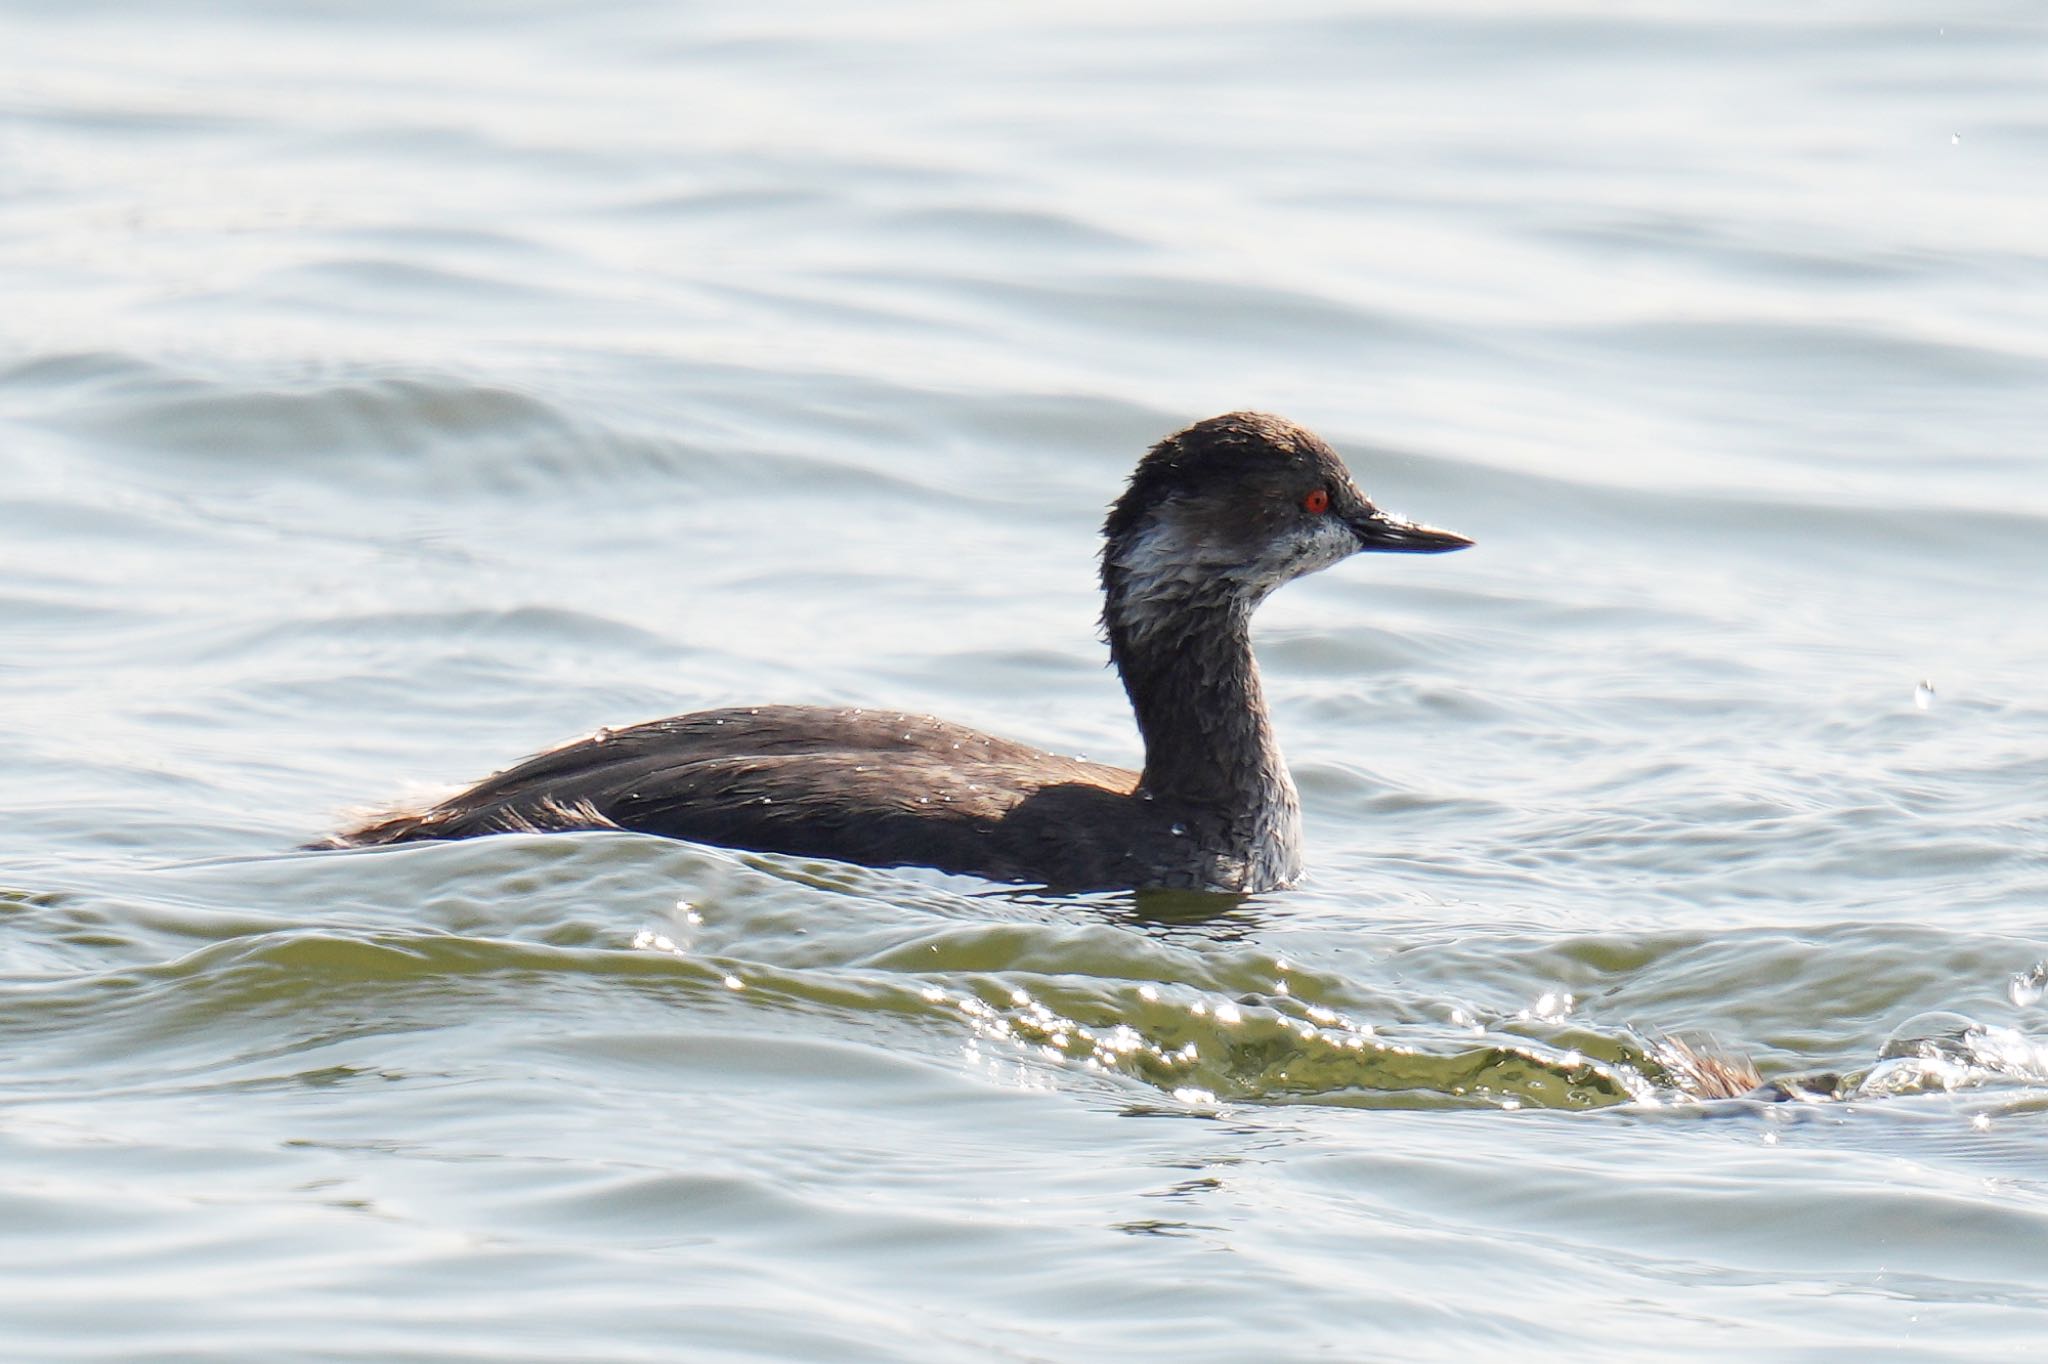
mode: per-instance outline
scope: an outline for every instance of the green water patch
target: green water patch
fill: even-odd
[[[1583,1110],[1679,1103],[1772,1080],[1760,1100],[1859,1098],[2048,1082],[2048,1061],[2025,1027],[2031,946],[2011,939],[1842,925],[1821,934],[1746,930],[1556,936],[1477,919],[1403,919],[1333,931],[1321,917],[1291,925],[1280,903],[1209,898],[1064,897],[604,835],[496,839],[384,851],[223,861],[101,875],[93,887],[13,891],[0,900],[0,925],[17,968],[0,1000],[0,1024],[48,1040],[47,1071],[110,1064],[133,1076],[271,1061],[371,1038],[455,1027],[506,1010],[539,1032],[583,1026],[614,1013],[656,1033],[754,1029],[872,1042],[1019,1082],[1107,1084],[1137,1101],[1211,1112],[1234,1104]],[[1753,1058],[1763,1074],[1734,1083]]]

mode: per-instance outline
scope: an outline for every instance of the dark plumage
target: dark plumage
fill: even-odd
[[[1253,892],[1288,883],[1300,868],[1296,795],[1272,736],[1249,644],[1249,615],[1271,588],[1364,549],[1441,553],[1470,541],[1384,516],[1359,492],[1333,450],[1308,431],[1275,417],[1236,412],[1197,424],[1164,440],[1144,457],[1104,525],[1104,628],[1147,746],[1144,773],[1061,757],[925,716],[868,710],[778,706],[707,711],[606,732],[536,756],[422,812],[385,817],[337,836],[326,846],[356,846],[518,831],[618,828],[734,847],[886,866],[917,865],[1071,889],[1164,886]]]

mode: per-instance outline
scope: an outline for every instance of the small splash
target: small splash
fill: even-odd
[[[1998,1082],[2038,1083],[2048,1078],[2048,1050],[2014,1028],[1986,1025],[1960,1014],[1939,1010],[1915,1016],[1896,1028],[1881,1050],[1879,1064],[1863,1078],[1856,1091],[1859,1096],[1891,1095],[1946,1091]]]
[[[1935,698],[1935,690],[1930,681],[1922,680],[1916,686],[1913,693],[1914,703],[1917,709],[1924,712],[1932,708]]]

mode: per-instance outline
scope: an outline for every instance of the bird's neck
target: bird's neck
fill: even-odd
[[[1241,859],[1255,869],[1250,880],[1273,885],[1293,878],[1299,862],[1299,808],[1297,794],[1275,739],[1250,643],[1251,602],[1193,585],[1182,591],[1148,591],[1113,570],[1104,575],[1109,589],[1104,619],[1113,661],[1121,675],[1146,747],[1141,789],[1154,799],[1201,812],[1200,824],[1225,845],[1216,851],[1223,860]]]

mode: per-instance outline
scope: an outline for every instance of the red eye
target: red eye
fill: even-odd
[[[1330,503],[1330,498],[1326,489],[1318,488],[1308,493],[1303,500],[1302,505],[1305,511],[1313,515],[1320,515],[1327,511]]]

